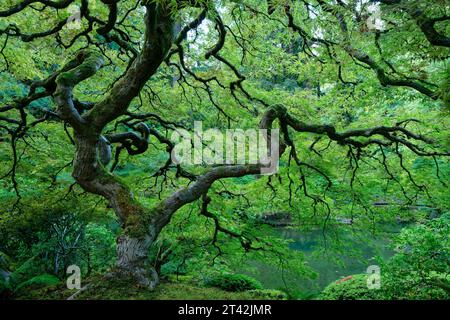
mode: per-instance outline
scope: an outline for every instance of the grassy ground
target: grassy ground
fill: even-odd
[[[120,300],[124,299],[135,300],[207,300],[211,299],[222,300],[243,300],[266,299],[281,299],[286,298],[283,293],[272,290],[256,290],[241,292],[229,292],[216,288],[211,288],[201,287],[189,280],[176,281],[175,279],[162,281],[153,292],[144,287],[132,285],[130,281],[109,279],[99,276],[86,279],[82,284],[82,288],[87,287],[76,295],[74,299],[79,300]],[[29,300],[40,299],[59,300],[66,299],[73,295],[78,290],[68,290],[64,283],[56,286],[50,286],[42,288],[27,288],[22,290],[15,295],[12,299],[24,299]]]

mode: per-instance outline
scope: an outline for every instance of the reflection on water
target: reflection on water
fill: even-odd
[[[256,278],[267,288],[277,289],[286,288],[291,292],[301,293],[305,295],[313,295],[318,293],[330,283],[342,277],[365,272],[370,265],[376,264],[376,257],[388,258],[394,254],[388,247],[389,239],[388,235],[380,236],[373,236],[364,231],[353,230],[350,226],[345,226],[338,236],[328,236],[324,238],[322,230],[302,231],[291,229],[280,229],[280,234],[283,238],[291,239],[290,249],[300,251],[304,254],[306,263],[318,274],[316,279],[308,279],[285,270],[284,272],[273,266],[258,262],[249,263],[254,270],[247,269],[243,272]],[[397,233],[401,227],[397,226],[391,232]]]

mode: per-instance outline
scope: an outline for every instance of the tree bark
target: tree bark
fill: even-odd
[[[103,166],[99,160],[97,152],[100,135],[97,141],[89,137],[79,135],[75,135],[76,146],[77,148],[74,163],[73,175],[76,180],[84,190],[103,196],[109,202],[109,206],[114,210],[118,217],[121,225],[123,229],[123,233],[117,238],[117,261],[116,266],[111,275],[115,277],[125,277],[134,279],[138,283],[152,289],[158,284],[158,277],[155,271],[148,264],[148,252],[151,245],[154,241],[162,228],[155,228],[156,223],[152,213],[152,209],[145,208],[138,203],[130,189],[117,178],[108,172]]]
[[[138,238],[133,238],[126,235],[120,235],[117,240],[117,254],[118,258],[116,266],[115,274],[121,277],[129,277],[136,280],[140,284],[153,290],[159,282],[158,272],[149,264],[148,254],[149,249],[154,240],[150,237]]]

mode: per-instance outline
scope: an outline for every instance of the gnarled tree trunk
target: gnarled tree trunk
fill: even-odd
[[[157,228],[157,224],[151,209],[145,208],[136,201],[131,190],[103,167],[98,156],[98,146],[100,142],[100,135],[97,141],[93,138],[77,134],[75,138],[77,149],[74,164],[73,176],[76,180],[85,190],[102,196],[108,200],[110,207],[116,212],[124,232],[117,239],[117,261],[116,266],[111,275],[121,277],[129,277],[134,279],[138,283],[152,289],[158,284],[158,276],[154,269],[148,265],[148,254],[150,246],[155,240],[162,228]]]
[[[159,279],[158,274],[154,268],[149,263],[148,255],[149,249],[154,240],[149,237],[139,238],[133,238],[126,235],[122,235],[117,238],[117,256],[116,273],[120,276],[128,276],[137,280],[138,283],[152,289],[159,283]]]

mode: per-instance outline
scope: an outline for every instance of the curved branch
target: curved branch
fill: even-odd
[[[73,88],[79,83],[95,74],[103,65],[103,56],[97,52],[91,51],[80,51],[75,59],[74,59],[78,65],[76,67],[64,72],[62,72],[55,78],[56,88],[54,95],[54,100],[58,108],[58,112],[61,118],[69,123],[77,130],[82,130],[87,123],[87,122],[79,113],[75,106],[72,95]]]

